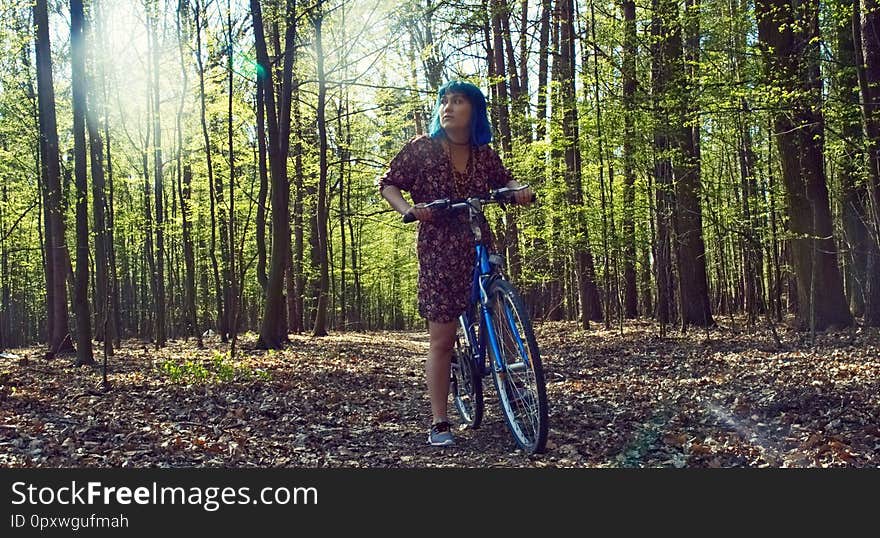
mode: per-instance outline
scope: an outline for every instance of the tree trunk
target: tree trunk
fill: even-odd
[[[196,0],[193,12],[195,20],[196,45],[196,56],[199,75],[200,119],[205,151],[210,207],[210,215],[211,235],[209,251],[212,268],[217,309],[217,317],[215,321],[215,326],[221,335],[225,335],[224,326],[225,313],[223,288],[221,284],[218,261],[216,256],[217,244],[217,207],[210,138],[207,124],[204,74],[205,70],[202,55],[202,47],[201,42],[203,9],[200,0]]]
[[[444,63],[438,52],[434,42],[433,29],[433,18],[436,7],[433,0],[425,0],[425,5],[421,21],[414,17],[409,21],[408,27],[413,38],[417,42],[427,81],[432,92],[436,93],[442,83]],[[419,26],[420,21],[424,26],[423,28]]]
[[[112,354],[112,333],[105,334],[104,328],[109,326],[109,317],[113,315],[110,305],[111,291],[109,279],[109,263],[106,218],[106,188],[104,172],[104,157],[103,142],[99,127],[99,115],[102,111],[103,103],[99,100],[96,84],[99,76],[91,77],[87,76],[87,96],[86,125],[89,140],[94,221],[95,269],[95,331],[97,340],[105,342],[104,350]],[[90,25],[86,23],[83,29],[86,51],[86,62],[92,64],[96,76],[98,71],[95,56],[91,51],[95,50],[95,43]]]
[[[280,349],[287,340],[286,330],[277,322],[284,314],[283,290],[285,269],[288,263],[290,243],[288,218],[289,210],[289,187],[287,173],[287,157],[289,144],[292,67],[294,58],[296,33],[295,16],[295,0],[287,0],[285,17],[286,26],[284,60],[281,89],[281,99],[276,110],[273,78],[266,46],[260,0],[250,0],[259,70],[257,75],[262,78],[269,139],[268,146],[272,184],[272,245],[264,314],[257,346],[266,349]]]
[[[231,16],[232,10],[231,0],[228,0],[226,13],[227,17],[227,68],[228,74],[227,113],[227,143],[229,170],[228,210],[227,257],[224,272],[226,276],[227,310],[228,327],[231,334],[232,343],[230,349],[233,356],[238,329],[240,307],[238,297],[236,272],[235,231],[236,222],[235,215],[235,156],[233,142],[233,94],[234,90],[233,79],[234,75],[233,62],[233,32]]]
[[[293,86],[293,109],[295,129],[294,144],[294,178],[296,190],[294,200],[294,214],[293,218],[294,232],[294,249],[293,266],[295,295],[293,299],[295,308],[294,315],[289,321],[291,330],[297,334],[303,332],[304,303],[303,299],[304,289],[303,266],[304,256],[303,231],[303,199],[305,195],[303,179],[302,141],[303,137],[299,104],[299,81],[295,80]]]
[[[862,0],[861,4],[854,2],[853,30],[857,70],[860,90],[862,95],[862,112],[867,140],[868,166],[868,184],[861,189],[862,207],[869,207],[872,218],[866,219],[872,224],[866,228],[873,237],[865,242],[866,264],[864,323],[869,326],[880,326],[880,41],[880,29],[880,5],[874,0]]]
[[[141,155],[141,161],[144,179],[142,197],[143,195],[144,235],[145,233],[144,255],[147,268],[142,267],[141,273],[142,277],[148,270],[149,278],[149,284],[141,283],[142,290],[140,308],[141,314],[141,333],[144,338],[150,340],[154,337],[154,327],[152,314],[155,310],[153,304],[147,302],[146,290],[149,289],[152,293],[153,302],[155,302],[156,288],[155,276],[156,272],[154,254],[153,231],[154,227],[153,222],[150,185],[148,149],[150,138],[149,132]]]
[[[634,215],[635,193],[634,187],[635,181],[634,161],[635,157],[635,105],[637,44],[635,2],[631,0],[624,0],[622,5],[624,25],[623,67],[622,71],[623,83],[624,132],[623,149],[624,184],[623,189],[623,221],[622,225],[623,257],[624,312],[626,318],[630,319],[638,317],[638,297],[636,275],[636,248]]]
[[[327,206],[328,202],[327,189],[327,175],[328,171],[327,154],[327,128],[325,115],[326,103],[326,79],[324,68],[322,27],[323,23],[323,1],[319,0],[315,13],[312,18],[315,31],[315,41],[318,87],[317,110],[317,124],[319,143],[319,178],[315,228],[317,243],[317,251],[319,271],[316,312],[312,336],[327,336],[327,315],[329,287],[329,271],[327,227]]]
[[[266,157],[264,89],[262,87],[265,81],[258,76],[256,94],[256,120],[259,178],[259,187],[256,218],[256,230],[257,264],[256,268],[257,280],[260,285],[265,296],[268,283],[268,278],[266,272],[267,255],[266,248],[266,204],[268,189],[268,177]]]
[[[539,47],[538,85],[537,94],[536,121],[536,140],[543,141],[546,135],[547,99],[547,87],[549,64],[549,59],[551,55],[549,48],[549,41],[551,14],[552,9],[551,0],[541,0],[541,15],[540,24]]]
[[[859,19],[853,0],[844,0],[841,5],[847,9],[841,16],[835,17],[837,54],[839,65],[835,67],[833,88],[841,107],[841,133],[844,145],[838,174],[841,193],[838,201],[842,220],[844,254],[842,258],[846,293],[852,315],[861,316],[864,312],[864,294],[867,257],[865,247],[871,237],[863,219],[869,218],[862,203],[859,182],[860,164],[864,159],[859,90],[857,70],[862,60],[856,58],[855,41],[861,34],[854,34]]]
[[[751,132],[752,113],[748,102],[744,96],[740,101],[741,109],[736,116],[738,153],[740,174],[740,184],[742,192],[742,218],[744,224],[741,228],[741,236],[745,293],[745,308],[749,324],[754,324],[758,314],[763,308],[760,290],[761,277],[763,270],[762,242],[760,221],[755,215],[760,204],[761,195],[758,191],[756,161]],[[733,52],[734,76],[739,84],[745,84],[742,65],[747,52],[744,33],[736,32],[733,39],[734,53]]]
[[[199,348],[203,346],[202,335],[198,327],[196,301],[195,256],[192,234],[191,212],[192,171],[189,163],[181,167],[180,163],[183,151],[183,131],[182,126],[183,112],[188,86],[188,81],[184,50],[185,34],[183,29],[189,26],[181,24],[181,18],[186,17],[187,13],[182,0],[178,6],[176,22],[181,65],[181,76],[183,89],[177,116],[178,152],[178,195],[180,200],[185,271],[184,280],[184,303],[185,335],[189,337],[196,336]]]
[[[509,39],[509,35],[505,36],[505,26],[508,15],[506,7],[501,0],[492,0],[486,5],[490,19],[491,33],[491,42],[486,41],[487,59],[493,64],[489,66],[490,79],[494,80],[491,90],[494,98],[491,99],[496,138],[501,149],[501,156],[511,156],[511,124],[507,78],[515,71],[515,66],[511,66],[511,71],[508,71],[509,61],[512,57],[512,51],[508,50],[508,61],[505,60],[505,37]],[[508,262],[508,267],[511,278],[515,280],[518,276],[519,262],[515,244],[516,231],[512,212],[499,216],[495,227],[496,235],[496,245],[498,252],[502,254]]]
[[[2,296],[0,296],[0,351],[4,351],[13,345],[10,341],[10,307],[11,297],[8,252],[6,240],[6,233],[0,239],[0,286],[2,286]],[[8,203],[8,187],[5,183],[2,187],[2,197],[0,200],[0,230],[6,230],[6,223],[4,219],[4,211]]]
[[[604,318],[595,278],[595,272],[585,215],[581,170],[581,156],[579,144],[578,114],[575,87],[575,63],[574,0],[560,0],[560,49],[561,103],[563,107],[562,129],[563,133],[566,188],[566,200],[572,212],[571,224],[577,237],[574,246],[574,258],[580,306],[580,321],[582,328],[588,329],[590,320],[600,321]]]
[[[73,126],[75,159],[76,217],[76,281],[74,305],[77,325],[77,352],[76,365],[85,365],[94,364],[91,336],[91,315],[88,298],[89,282],[89,238],[87,210],[87,172],[85,127],[87,83],[85,73],[85,58],[83,28],[84,20],[82,0],[70,0],[71,22],[71,52],[73,111]]]
[[[183,169],[183,178],[180,196],[182,209],[183,239],[185,270],[185,305],[189,335],[196,337],[200,348],[202,344],[202,335],[200,331],[196,313],[195,259],[191,229],[191,225],[188,219],[189,208],[191,204],[192,180],[192,173],[190,165],[186,165]]]
[[[529,113],[529,78],[528,61],[529,57],[528,50],[528,0],[521,0],[520,6],[519,63],[520,72],[519,75],[519,93],[517,97],[518,105],[517,110],[524,116],[521,120],[526,127],[523,128],[523,136],[527,141],[531,141],[531,130],[527,126],[528,124],[524,121]]]
[[[44,195],[47,290],[47,340],[50,355],[75,353],[69,330],[67,296],[68,253],[65,238],[65,221],[62,206],[63,195],[60,176],[59,147],[56,120],[54,83],[52,76],[52,59],[49,35],[47,0],[36,0],[33,10],[36,37],[37,89],[39,115],[41,173]]]
[[[122,326],[121,301],[120,287],[117,266],[115,230],[115,184],[113,174],[113,166],[111,146],[109,108],[106,104],[109,97],[107,81],[102,67],[102,94],[104,98],[104,139],[107,169],[106,179],[108,196],[107,211],[107,242],[108,248],[110,293],[112,298],[112,322],[110,330],[114,339],[113,345],[117,348],[121,347],[121,341],[124,331]],[[104,17],[102,11],[98,18],[97,28],[99,35],[104,36]],[[102,54],[107,50],[106,43],[102,40]]]
[[[778,3],[760,0],[756,4],[760,46],[764,56],[765,74],[769,81],[785,92],[774,122],[786,191],[794,270],[797,276],[798,315],[797,326],[814,330],[823,330],[832,326],[850,326],[853,319],[847,305],[837,261],[824,167],[822,162],[824,133],[824,121],[821,109],[822,86],[819,74],[818,1]]]
[[[681,81],[680,90],[677,96],[680,101],[679,123],[680,129],[677,134],[680,159],[674,169],[676,208],[675,224],[676,228],[676,259],[678,270],[678,287],[681,304],[680,315],[683,331],[688,325],[705,327],[714,325],[710,307],[705,259],[705,246],[703,238],[700,196],[701,186],[699,144],[700,135],[699,111],[694,108],[698,91],[696,68],[699,57],[699,13],[691,0],[686,0],[686,12],[683,18],[685,33],[685,49],[681,48],[682,38],[681,27],[676,19],[676,7],[671,5],[667,13],[670,17],[673,53],[681,57],[671,58],[670,66],[676,70],[672,75],[674,81]]]
[[[155,345],[157,349],[164,346],[166,342],[166,303],[164,266],[165,260],[164,231],[164,211],[163,162],[161,142],[161,130],[159,69],[158,14],[158,6],[147,6],[148,12],[147,17],[150,36],[152,69],[153,96],[153,140],[154,174],[155,227],[156,237],[156,271],[155,278],[156,336]]]
[[[651,48],[652,64],[652,93],[655,118],[654,143],[654,174],[656,190],[656,220],[657,236],[654,245],[654,258],[657,293],[657,319],[660,324],[661,334],[665,334],[666,328],[672,318],[672,303],[674,299],[672,261],[672,241],[675,207],[672,156],[677,118],[669,95],[680,83],[681,72],[672,65],[681,57],[681,42],[680,31],[671,26],[669,16],[678,7],[672,0],[652,0],[653,13],[651,26],[652,44]]]
[[[109,269],[109,292],[111,296],[111,304],[112,317],[109,327],[113,340],[113,345],[117,348],[121,347],[121,339],[124,331],[122,323],[121,300],[122,302],[117,267],[115,229],[115,188],[113,174],[109,112],[110,108],[106,104],[109,100],[108,84],[103,67],[105,63],[101,62],[100,78],[102,89],[104,116],[103,120],[105,153],[106,157],[106,186],[107,196],[106,211],[107,242]],[[104,22],[105,18],[102,9],[104,3],[96,3],[96,33],[101,44],[101,55],[106,54],[107,48],[105,39]]]
[[[590,1],[590,35],[593,42],[593,90],[595,102],[596,118],[596,135],[598,159],[598,168],[602,222],[603,278],[604,312],[605,330],[610,329],[612,312],[611,303],[612,296],[611,287],[611,254],[609,250],[609,237],[608,214],[613,215],[613,206],[610,202],[613,186],[611,174],[609,177],[609,183],[607,189],[605,182],[605,145],[600,100],[601,99],[599,86],[600,82],[598,70],[599,56],[599,50],[596,38],[595,23],[595,1]],[[584,47],[584,71],[586,74],[586,47]],[[617,311],[621,310],[618,303]]]

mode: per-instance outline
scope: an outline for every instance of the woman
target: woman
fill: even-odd
[[[487,195],[490,189],[521,187],[505,168],[496,152],[487,145],[492,139],[484,95],[475,85],[453,80],[440,88],[428,134],[412,138],[391,162],[388,170],[379,180],[380,194],[401,214],[411,213],[419,222],[417,248],[419,263],[418,290],[418,309],[421,316],[427,319],[430,345],[426,366],[426,376],[433,420],[428,435],[428,445],[445,446],[455,444],[447,416],[451,358],[458,318],[465,310],[469,301],[474,252],[474,239],[464,210],[453,214],[434,214],[424,204],[442,198],[456,199]],[[531,203],[532,189],[526,188],[515,193],[514,201],[519,204]],[[486,221],[481,223],[482,234],[492,249],[493,241]],[[400,192],[408,190],[415,205],[409,205]]]

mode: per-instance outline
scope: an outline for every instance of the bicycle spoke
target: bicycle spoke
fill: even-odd
[[[475,428],[479,426],[482,418],[483,407],[481,379],[475,375],[470,342],[466,332],[460,329],[457,333],[451,371],[451,388],[455,406],[465,425]]]

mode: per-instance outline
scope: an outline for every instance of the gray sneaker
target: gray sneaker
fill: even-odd
[[[428,435],[427,444],[434,446],[451,446],[455,444],[455,440],[450,428],[450,424],[444,421],[432,425]]]

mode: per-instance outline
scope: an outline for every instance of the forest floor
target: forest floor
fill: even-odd
[[[291,335],[292,345],[281,353],[250,351],[256,335],[242,334],[238,356],[232,361],[215,336],[200,350],[193,342],[174,341],[158,352],[152,345],[130,340],[109,360],[110,391],[101,391],[102,368],[72,367],[72,357],[44,360],[42,347],[12,350],[0,360],[0,467],[644,467],[880,467],[880,330],[860,328],[820,334],[812,345],[806,335],[778,327],[781,348],[765,327],[749,331],[725,317],[716,329],[658,336],[656,326],[645,322],[626,322],[623,333],[594,326],[587,332],[568,322],[537,323],[536,332],[546,371],[551,426],[546,454],[527,456],[517,450],[499,412],[491,379],[486,379],[486,416],[479,430],[456,430],[457,447],[439,449],[424,445],[429,418],[423,366],[428,346],[426,332],[334,333],[325,338]]]

